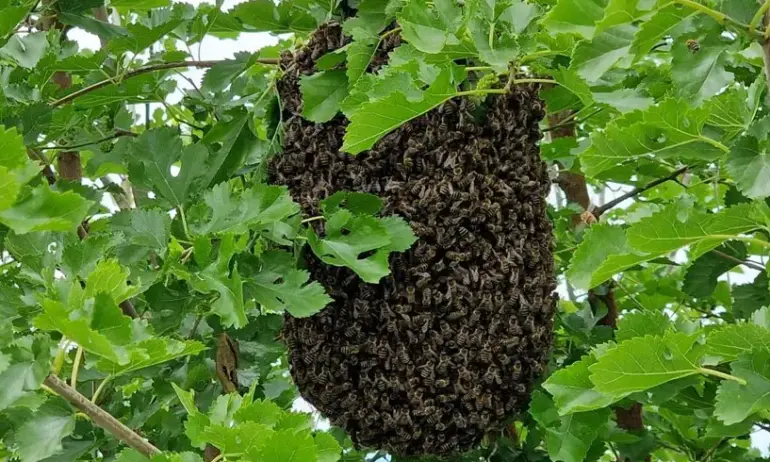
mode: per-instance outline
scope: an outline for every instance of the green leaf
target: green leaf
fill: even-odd
[[[347,129],[341,150],[353,154],[357,154],[372,147],[379,139],[408,121],[413,119],[438,106],[452,97],[457,95],[457,91],[451,80],[451,73],[449,69],[445,69],[422,95],[422,99],[418,101],[408,100],[403,93],[395,92],[384,98],[364,103],[350,118],[351,122]]]
[[[347,49],[347,68],[346,73],[348,85],[352,88],[359,79],[366,71],[377,48],[375,43],[357,40],[351,43]],[[303,101],[307,101],[304,94],[303,95]],[[340,103],[335,103],[338,107]],[[347,97],[347,91],[344,96]]]
[[[300,77],[300,86],[303,102],[303,117],[317,123],[328,122],[340,111],[341,102],[348,96],[348,78],[344,70],[331,70]]]
[[[309,282],[310,275],[307,271],[296,269],[293,256],[287,252],[271,251],[262,255],[262,267],[256,275],[248,280],[247,284],[254,286],[253,295],[257,302],[266,308],[278,312],[288,311],[293,317],[306,317],[318,312],[332,301],[323,288],[317,281]]]
[[[124,27],[130,34],[127,36],[115,38],[109,41],[109,50],[116,54],[130,52],[137,54],[147,49],[177,28],[182,23],[182,19],[171,19],[159,24],[153,24],[151,28],[137,22],[128,24]]]
[[[0,371],[0,410],[6,409],[30,392],[38,389],[50,371],[51,353],[51,341],[49,337],[40,335],[19,338],[11,345],[3,346],[2,351],[5,357],[10,359],[11,364]]]
[[[22,192],[13,207],[0,211],[0,221],[18,234],[43,231],[63,231],[70,232],[75,230],[85,217],[92,204],[76,193],[69,191],[63,193],[53,191],[47,184]]]
[[[770,408],[770,351],[763,349],[756,349],[750,353],[741,355],[731,365],[731,375],[745,380],[747,384],[743,385],[731,380],[722,381],[717,391],[714,415],[728,426],[742,421],[756,412],[763,411]]]
[[[92,326],[88,318],[78,312],[82,310],[70,310],[63,303],[48,299],[42,302],[43,312],[35,318],[34,324],[37,328],[45,330],[55,330],[60,332],[69,339],[82,347],[85,351],[104,358],[116,363],[124,364],[129,360],[125,349],[114,344],[106,335],[111,333],[108,328],[105,333]]]
[[[519,47],[516,40],[513,24],[514,18],[507,14],[503,14],[500,8],[504,8],[510,3],[482,0],[475,0],[466,3],[466,23],[471,37],[482,61],[489,63],[497,72],[505,72],[509,64],[518,55]]]
[[[405,40],[422,52],[434,54],[440,52],[447,45],[456,45],[460,43],[459,39],[455,36],[460,26],[462,18],[462,11],[452,0],[437,0],[433,2],[433,7],[429,6],[425,0],[412,0],[402,9],[398,16],[398,22],[402,29],[401,33]]]
[[[572,414],[561,417],[557,415],[552,402],[543,393],[537,392],[533,396],[530,406],[530,413],[539,424],[544,427],[546,432],[545,440],[548,453],[552,461],[581,462],[585,459],[592,444],[606,425],[609,418],[609,410],[602,410]]]
[[[168,362],[176,359],[199,354],[207,349],[205,345],[197,341],[182,341],[164,337],[156,337],[143,340],[130,345],[127,349],[128,359],[126,363],[118,363],[112,362],[105,358],[99,361],[97,368],[101,371],[114,376],[129,374],[139,370]]]
[[[563,0],[556,3],[540,22],[550,31],[555,32],[576,33],[589,40],[593,35],[596,27],[596,23],[603,18],[606,4],[605,0]]]
[[[72,433],[75,428],[75,417],[69,406],[60,399],[53,399],[48,401],[35,412],[31,418],[24,423],[15,433],[15,439],[18,446],[17,451],[22,462],[36,462],[55,454],[63,449],[61,440]]]
[[[331,434],[318,432],[314,438],[317,462],[337,462],[342,457],[342,448],[337,441]]]
[[[119,212],[111,218],[111,229],[125,237],[126,242],[133,246],[154,250],[161,255],[165,252],[170,237],[171,219],[168,214],[163,211],[156,209],[132,209]]]
[[[296,433],[291,430],[276,431],[265,443],[260,453],[260,460],[282,461],[289,462],[306,462],[316,460],[316,447],[313,439],[307,432]]]
[[[171,2],[170,0],[110,0],[110,6],[117,8],[122,8],[134,10],[146,10],[169,6]]]
[[[733,304],[733,311],[736,317],[741,318],[747,318],[763,307],[770,306],[770,284],[768,280],[767,272],[760,272],[752,283],[736,285],[732,288]]]
[[[244,306],[242,281],[236,265],[230,272],[229,263],[235,251],[233,234],[225,234],[220,243],[219,254],[215,262],[201,271],[186,276],[195,290],[204,293],[210,293],[215,292],[219,294],[219,298],[211,305],[212,311],[220,317],[224,325],[239,328],[248,324]]]
[[[143,186],[164,198],[172,206],[180,206],[186,202],[189,192],[201,186],[200,178],[207,173],[205,161],[208,156],[206,148],[199,144],[188,146],[183,149],[181,139],[172,128],[165,127],[144,132],[131,146],[131,162],[130,175],[134,184]],[[178,161],[182,164],[177,175],[172,175],[172,168]]]
[[[596,92],[591,95],[597,102],[606,104],[623,113],[639,110],[643,110],[648,108],[654,103],[654,99],[644,96],[636,89],[628,89],[624,88],[610,92]]]
[[[89,17],[70,13],[62,12],[57,17],[62,23],[78,27],[88,32],[103,38],[108,39],[130,35],[128,31],[121,27]]]
[[[292,2],[282,2],[277,5],[272,0],[252,0],[237,5],[230,13],[255,31],[271,32],[276,34],[291,33],[307,33],[313,31],[317,25],[316,21],[306,10],[299,8],[299,4]]]
[[[727,362],[736,360],[740,355],[750,353],[756,349],[770,349],[770,330],[764,327],[751,323],[742,323],[723,326],[711,331],[707,337],[706,346],[709,355],[718,356],[721,358],[721,362]]]
[[[183,406],[188,414],[195,414],[199,412],[195,404],[194,397],[195,393],[194,390],[186,391],[180,388],[179,386],[172,382],[171,384],[180,402]]]
[[[634,312],[624,314],[619,320],[616,335],[616,341],[621,342],[638,337],[642,337],[646,335],[663,336],[673,329],[670,319],[663,313],[655,311],[632,311]]]
[[[94,271],[89,274],[86,280],[85,298],[95,297],[99,293],[104,293],[109,295],[117,304],[135,295],[139,291],[136,285],[130,286],[128,283],[129,270],[121,265],[114,259],[99,262]]]
[[[594,274],[598,267],[612,255],[628,253],[625,231],[620,227],[597,223],[586,231],[583,240],[576,250],[570,262],[570,266],[566,273],[567,277],[572,285],[577,288],[586,290],[592,287]]]
[[[553,396],[554,403],[558,409],[560,415],[589,411],[603,408],[613,403],[616,398],[596,391],[590,379],[589,367],[596,363],[594,355],[588,355],[566,367],[558,370],[543,383],[543,387]]]
[[[623,342],[599,358],[597,363],[589,367],[591,378],[597,391],[617,397],[622,397],[635,392],[644,391],[671,381],[699,373],[700,361],[704,351],[696,343],[697,335],[688,335],[681,333],[670,333],[662,337],[646,336],[633,338]]]
[[[615,253],[609,256],[591,272],[589,287],[593,287],[605,281],[615,274],[644,262],[656,259],[685,246],[691,246],[691,258],[696,258],[713,249],[726,240],[756,229],[760,225],[752,218],[753,206],[749,204],[743,204],[726,209],[714,214],[683,211],[675,204],[630,226],[626,231],[626,246],[625,251],[620,243],[619,235],[615,232],[613,246]],[[586,279],[585,272],[590,271],[590,259],[602,254],[591,247],[593,244],[582,242],[575,253],[582,257],[579,261],[582,272],[574,272],[583,284]],[[688,215],[686,219],[682,221],[682,214]]]
[[[355,214],[374,215],[378,213],[383,207],[382,199],[377,196],[372,194],[347,191],[339,191],[321,201],[321,204],[324,215],[332,215],[342,208],[344,208]]]
[[[679,90],[679,94],[696,105],[720,92],[723,88],[733,82],[735,76],[724,68],[728,58],[727,47],[721,43],[713,41],[701,44],[701,48],[696,54],[691,51],[685,41],[679,41],[672,47],[672,66],[671,70],[672,80]]]
[[[697,10],[684,7],[678,4],[670,4],[663,8],[659,9],[651,19],[643,23],[635,37],[630,52],[636,56],[636,61],[644,56],[667,35],[671,34],[672,30],[688,18],[697,13]]]
[[[221,91],[228,87],[233,81],[237,77],[244,73],[250,67],[255,63],[256,55],[248,53],[235,53],[235,59],[220,61],[206,71],[202,80],[201,86],[201,90],[205,92],[216,92]]]
[[[685,273],[682,290],[691,296],[701,298],[710,296],[716,288],[719,276],[730,270],[739,264],[739,263],[720,254],[724,254],[740,261],[745,260],[747,253],[746,246],[741,242],[733,242],[725,243],[713,251],[702,256],[697,259],[690,265]]]
[[[743,136],[736,141],[728,156],[727,165],[728,172],[734,177],[740,191],[747,197],[754,199],[762,199],[770,196],[770,184],[767,180],[770,174],[770,156],[767,151],[765,141],[760,147],[760,142],[752,136]]]
[[[27,164],[28,160],[25,149],[24,140],[15,127],[7,129],[0,124],[0,165],[10,170],[13,170],[22,167]]]
[[[728,148],[703,134],[703,127],[708,116],[703,110],[689,108],[685,101],[669,98],[643,112],[641,121],[636,113],[627,114],[626,118],[617,119],[609,124],[604,131],[595,131],[591,137],[591,146],[581,154],[582,168],[586,175],[594,177],[620,163],[644,156],[655,156],[659,158],[676,157],[713,160],[728,152]]]
[[[44,55],[48,47],[48,43],[46,33],[41,31],[23,35],[16,34],[11,36],[2,48],[0,48],[0,55],[15,62],[20,66],[24,68],[31,69],[35,67]]]
[[[551,89],[552,92],[559,88],[567,90],[574,94],[580,101],[583,105],[588,106],[592,104],[594,100],[593,94],[590,88],[583,78],[577,74],[576,70],[571,68],[565,68],[560,66],[557,70],[551,72],[553,79],[560,85]]]
[[[361,259],[360,254],[387,247],[391,243],[391,239],[387,229],[382,223],[373,217],[365,216],[355,216],[347,210],[340,210],[329,218],[326,227],[326,236],[322,238],[309,228],[308,241],[314,253],[325,263],[335,266],[344,266],[352,269],[366,282],[375,283],[388,274],[389,270],[386,252],[377,252],[370,256]]]
[[[274,223],[282,221],[299,213],[299,206],[294,202],[285,187],[259,184],[239,193],[234,192],[230,183],[221,183],[205,193],[203,200],[210,209],[210,215],[203,219],[201,223],[192,225],[193,231],[198,234],[244,233],[250,229],[259,230],[264,230]]]
[[[266,428],[273,429],[284,415],[284,411],[276,404],[272,401],[264,400],[257,400],[247,405],[241,406],[236,412],[234,416],[235,421],[239,423],[248,422],[253,422],[265,426]]]
[[[580,42],[574,50],[570,66],[577,71],[580,76],[590,83],[597,81],[608,71],[622,59],[628,57],[632,39],[636,31],[636,27],[629,25],[619,25],[606,30],[597,35],[590,41]]]
[[[748,90],[742,86],[734,86],[715,97],[710,99],[704,103],[704,107],[709,115],[706,124],[719,129],[724,133],[723,139],[729,140],[748,130],[761,104],[761,97],[765,86],[764,79],[759,77]]]

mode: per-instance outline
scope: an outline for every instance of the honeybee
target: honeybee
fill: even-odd
[[[694,54],[700,51],[701,47],[700,43],[696,40],[692,39],[687,39],[686,44],[690,52]]]

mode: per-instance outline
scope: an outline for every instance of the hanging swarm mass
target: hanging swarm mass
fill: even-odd
[[[378,284],[363,283],[351,270],[325,265],[311,254],[305,257],[313,278],[323,283],[335,301],[322,312],[308,318],[286,318],[283,335],[288,345],[292,375],[302,395],[335,424],[345,428],[359,446],[382,448],[401,455],[444,454],[466,450],[478,444],[486,432],[500,428],[505,418],[527,406],[531,385],[541,372],[550,347],[555,303],[551,227],[546,215],[546,197],[550,186],[545,164],[539,159],[539,122],[545,114],[535,86],[517,86],[507,95],[487,98],[482,117],[472,99],[453,99],[381,139],[372,150],[354,156],[340,151],[347,121],[341,115],[326,124],[315,124],[302,118],[298,76],[313,73],[316,58],[347,43],[339,26],[319,28],[306,47],[281,59],[287,72],[278,86],[284,109],[284,153],[270,162],[270,182],[287,185],[307,216],[320,213],[319,201],[339,190],[366,192],[380,196],[385,204],[384,214],[398,214],[408,221],[419,239],[409,251],[391,256],[391,274]],[[400,40],[392,35],[370,67],[381,65]]]

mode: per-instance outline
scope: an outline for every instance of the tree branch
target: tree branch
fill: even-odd
[[[116,133],[113,134],[94,141],[87,142],[74,145],[58,146],[53,146],[49,147],[41,146],[36,147],[36,149],[45,150],[71,150],[83,147],[102,143],[111,140],[126,136],[135,137],[139,136],[133,132],[120,129],[117,129]]]
[[[96,405],[56,376],[50,374],[42,383],[48,387],[85,414],[98,426],[108,431],[122,442],[149,458],[162,452],[153,445],[108,413]]]
[[[149,65],[137,68],[125,74],[124,79],[135,77],[144,74],[162,70],[181,68],[185,67],[210,68],[219,63],[223,62],[223,60],[213,60],[209,61],[183,61],[171,62]],[[52,107],[58,107],[69,103],[79,97],[105,87],[116,83],[114,79],[106,79],[76,91],[60,99],[54,101],[49,105]],[[266,58],[255,61],[258,63],[269,65],[277,65],[280,60],[272,58]]]
[[[608,210],[616,206],[626,200],[634,197],[661,184],[674,179],[688,170],[690,168],[686,166],[679,169],[667,176],[653,181],[641,187],[634,188],[633,190],[601,206],[596,208],[593,212],[596,217],[599,217]]]

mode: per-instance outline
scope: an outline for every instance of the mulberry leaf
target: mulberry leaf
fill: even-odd
[[[61,399],[50,399],[37,410],[15,433],[15,440],[18,445],[17,449],[21,462],[36,462],[54,455],[62,449],[62,439],[71,434],[75,428],[75,416],[69,405]]]
[[[662,336],[669,332],[672,328],[671,320],[663,313],[655,311],[632,311],[634,312],[624,314],[622,318],[618,321],[618,325],[616,333],[616,341],[621,342],[638,337],[642,337],[646,335]]]
[[[768,154],[766,142],[761,143],[755,138],[751,136],[744,136],[738,139],[728,155],[727,166],[728,171],[735,180],[741,193],[747,197],[754,199],[762,199],[770,196],[770,184],[767,180],[770,176],[770,154]]]
[[[385,98],[364,102],[350,117],[351,122],[347,129],[341,150],[353,154],[357,154],[372,147],[377,141],[388,133],[405,123],[421,115],[457,95],[457,91],[452,81],[452,71],[446,67],[422,95],[422,99],[415,101],[409,99],[403,94],[395,91]]]
[[[710,332],[707,338],[706,344],[709,355],[718,356],[721,358],[721,362],[728,362],[737,359],[740,355],[749,353],[756,349],[765,349],[770,350],[770,330],[764,327],[751,323],[744,323],[740,324],[732,324],[720,327]]]
[[[682,290],[686,293],[694,297],[707,297],[711,295],[716,288],[719,276],[730,270],[739,264],[739,263],[716,253],[717,251],[739,260],[744,260],[747,255],[746,246],[741,242],[734,241],[725,243],[713,251],[698,258],[688,267],[684,277]]]
[[[615,398],[595,390],[594,385],[591,381],[589,367],[597,362],[593,355],[588,355],[564,368],[560,369],[550,376],[542,386],[553,396],[553,400],[561,415],[577,412],[583,412],[603,408],[614,402]]]
[[[375,218],[368,216],[354,216],[349,210],[340,210],[330,217],[327,222],[325,238],[319,238],[311,228],[309,232],[308,241],[314,253],[326,263],[335,266],[345,266],[350,268],[354,271],[366,282],[375,283],[389,273],[387,254],[383,252],[377,252],[367,258],[360,255],[388,246],[392,242],[386,227]]]
[[[616,347],[600,357],[596,364],[590,366],[591,380],[595,385],[597,391],[621,398],[631,393],[647,390],[671,381],[700,373],[700,361],[704,352],[696,343],[697,335],[688,335],[681,333],[670,333],[663,337],[647,336],[634,338],[621,343]]]
[[[716,402],[714,410],[714,415],[727,425],[735,424],[744,420],[752,414],[759,411],[770,409],[770,351],[763,349],[758,349],[750,353],[739,356],[737,361],[731,363],[731,374],[746,381],[745,385],[729,380],[722,381],[717,391]]]
[[[300,81],[303,103],[303,117],[318,124],[331,120],[340,110],[342,101],[348,96],[348,78],[344,70],[328,70],[308,76],[301,77]]]
[[[462,12],[453,0],[437,0],[433,2],[433,6],[429,6],[425,0],[413,0],[408,2],[398,16],[398,22],[402,29],[402,36],[417,49],[426,53],[439,53],[447,45],[456,45],[460,43],[459,39],[455,36],[461,24],[462,18]]]
[[[307,271],[296,269],[294,263],[292,255],[286,252],[273,251],[262,254],[263,265],[260,270],[246,282],[253,287],[253,294],[256,301],[269,310],[281,312],[286,311],[296,317],[307,317],[320,311],[332,300],[318,282],[309,281],[310,276]]]
[[[33,189],[21,192],[15,204],[10,208],[0,211],[0,222],[19,234],[42,231],[60,231],[73,232],[83,220],[91,207],[92,203],[72,191],[62,193],[51,190],[48,185],[41,185]]]

